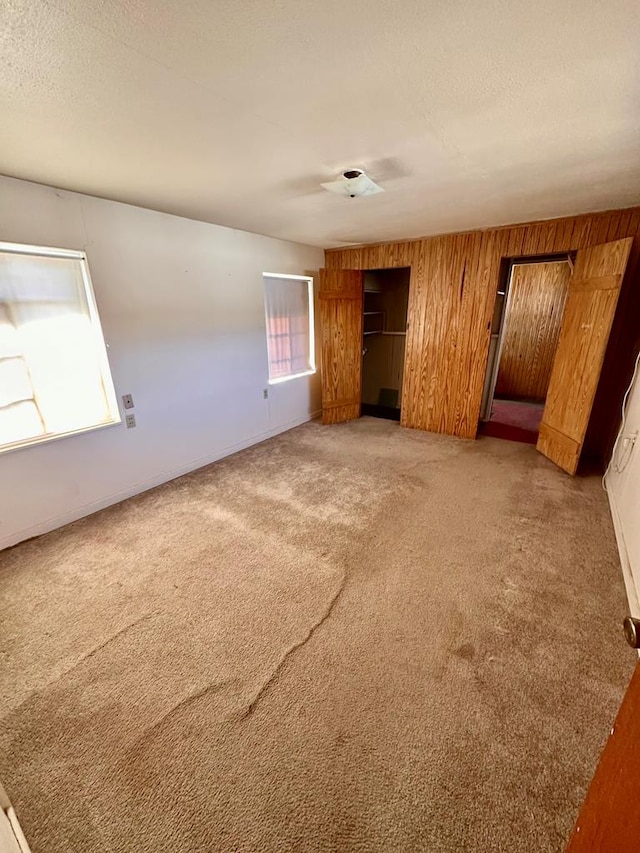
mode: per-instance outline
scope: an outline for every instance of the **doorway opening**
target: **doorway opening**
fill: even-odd
[[[573,267],[572,257],[566,253],[562,255],[508,259],[503,262],[491,327],[491,342],[484,391],[479,432],[483,435],[536,444],[559,338],[563,314]]]
[[[362,366],[362,414],[400,421],[410,276],[410,267],[364,271]]]

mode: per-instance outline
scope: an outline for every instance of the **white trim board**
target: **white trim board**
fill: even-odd
[[[0,853],[30,853],[30,849],[23,832],[14,809],[2,785],[0,783]]]
[[[162,473],[141,483],[137,483],[127,488],[43,521],[35,525],[16,531],[0,541],[0,550],[16,545],[23,541],[46,533],[87,516],[210,464],[315,419],[321,415],[321,411],[315,411],[303,417],[256,435],[209,455],[193,460],[186,464]]]
[[[8,815],[4,810],[0,809],[0,853],[22,853]]]
[[[607,490],[609,502],[618,549],[627,596],[630,615],[636,618],[640,618],[640,597],[638,585],[630,562],[619,515],[612,492]]]

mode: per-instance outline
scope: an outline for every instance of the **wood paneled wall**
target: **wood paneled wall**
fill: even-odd
[[[514,265],[509,286],[508,304],[502,332],[502,344],[495,392],[497,396],[545,400],[555,356],[571,270],[568,261],[555,262]]]
[[[409,311],[402,407],[402,425],[471,438],[476,436],[489,345],[490,325],[502,259],[571,251],[628,236],[635,237],[586,440],[585,454],[606,458],[610,452],[619,422],[619,406],[630,377],[634,355],[640,346],[640,207],[409,241],[327,250],[325,264],[330,269],[376,269],[411,265]]]

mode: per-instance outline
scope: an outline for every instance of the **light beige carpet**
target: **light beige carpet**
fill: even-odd
[[[619,628],[626,606],[606,499],[596,478],[570,479],[528,446],[484,438],[474,443],[407,430],[386,421],[364,419],[332,428],[313,423],[0,555],[2,694],[0,698],[0,777],[8,790],[35,853],[192,853],[196,851],[561,851],[634,665]]]

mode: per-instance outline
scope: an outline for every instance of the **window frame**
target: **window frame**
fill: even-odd
[[[267,348],[267,382],[270,386],[284,383],[291,380],[313,375],[317,373],[316,355],[314,301],[314,280],[312,276],[280,273],[263,272],[262,276],[263,286],[263,295],[265,319],[265,337]],[[309,359],[310,369],[282,377],[270,378],[269,333],[269,318],[267,310],[265,283],[265,278],[272,278],[299,281],[306,281],[308,286],[308,310],[309,332]]]
[[[105,338],[100,320],[88,263],[87,255],[84,251],[6,242],[0,242],[0,252],[21,255],[66,259],[79,261],[92,336],[94,340],[106,399],[111,416],[110,420],[101,423],[66,431],[34,436],[29,438],[0,445],[0,455],[8,452],[118,425],[122,423],[122,418],[118,404],[107,352],[109,346]]]

